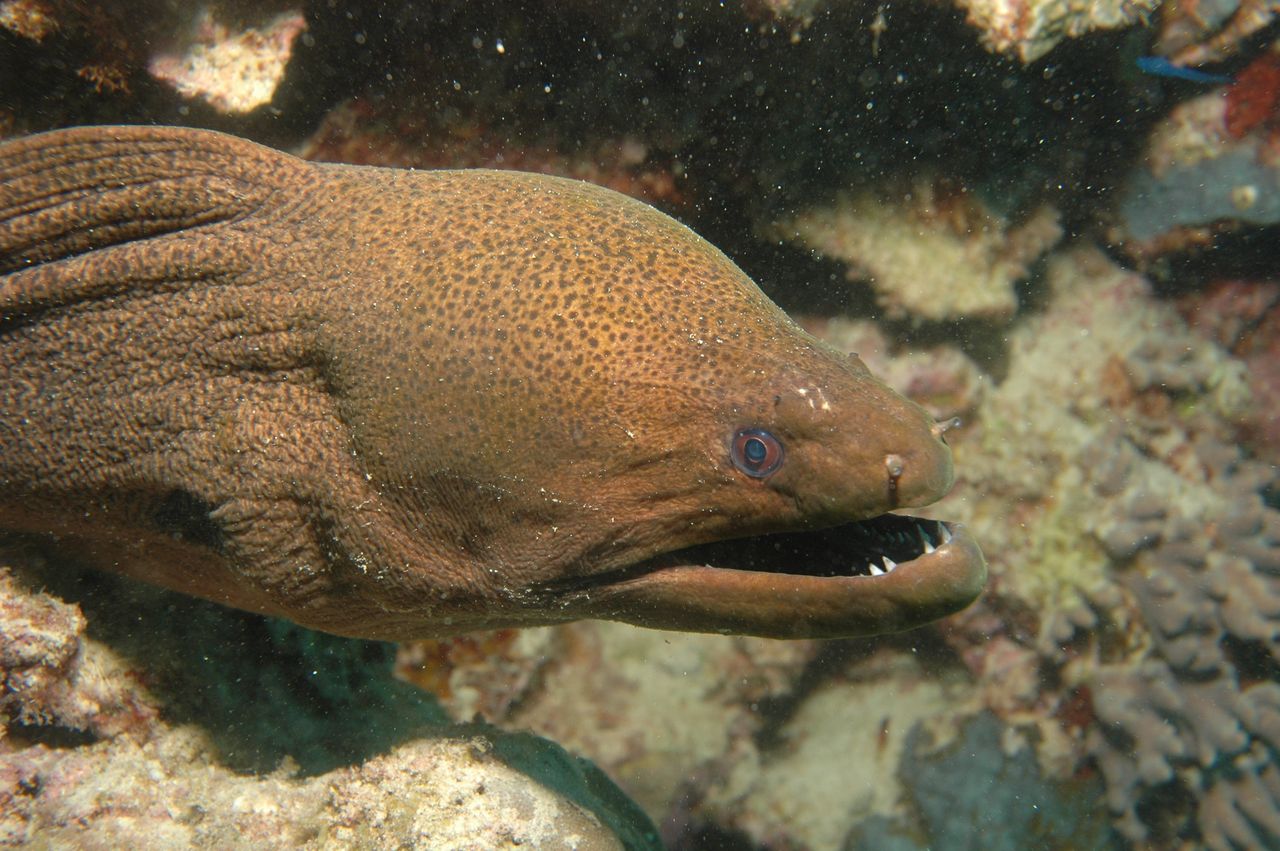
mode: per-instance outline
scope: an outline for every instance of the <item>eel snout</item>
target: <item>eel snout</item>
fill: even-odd
[[[883,513],[861,520],[831,513],[814,528],[749,535],[674,549],[618,570],[572,580],[548,588],[562,603],[590,615],[663,628],[748,634],[779,638],[837,638],[909,630],[967,607],[982,592],[987,568],[980,548],[962,525],[896,513]],[[882,453],[883,498],[875,507],[844,505],[844,511],[872,512],[932,504],[948,492],[955,478],[950,449],[921,410],[920,424],[897,449]]]
[[[588,615],[671,629],[748,634],[780,638],[834,638],[885,633],[913,628],[961,610],[979,596],[986,579],[986,565],[980,549],[963,526],[891,512],[933,504],[947,494],[955,481],[952,453],[943,436],[953,421],[936,422],[927,412],[878,383],[852,383],[843,387],[831,382],[825,395],[831,400],[829,421],[825,409],[813,413],[815,441],[801,441],[805,421],[801,416],[782,422],[793,449],[772,475],[737,484],[758,494],[762,505],[770,492],[796,508],[789,518],[762,510],[744,512],[750,523],[720,540],[704,540],[687,547],[673,540],[668,550],[623,567],[553,583],[546,588],[559,602]]]

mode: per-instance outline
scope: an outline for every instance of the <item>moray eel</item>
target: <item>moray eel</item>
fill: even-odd
[[[787,637],[839,637],[906,629],[957,611],[977,597],[986,577],[981,551],[959,526],[888,513],[937,501],[954,481],[945,428],[873,377],[859,360],[808,337],[726,257],[686,228],[644,204],[586,183],[510,171],[424,171],[314,164],[231,136],[183,128],[83,126],[0,144],[0,529],[50,542],[79,560],[197,596],[343,635],[393,640],[588,618],[613,619],[656,628]]]

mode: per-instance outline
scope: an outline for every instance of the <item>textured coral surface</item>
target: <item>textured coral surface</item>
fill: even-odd
[[[1248,124],[1237,114],[1234,123],[1230,112],[1232,102],[1216,91],[1182,102],[1153,128],[1145,161],[1128,179],[1119,204],[1117,238],[1125,243],[1126,251],[1138,258],[1149,258],[1171,251],[1212,245],[1217,234],[1239,230],[1244,225],[1280,225],[1280,164],[1269,124],[1250,117]]]
[[[241,774],[228,767],[205,729],[170,722],[167,702],[142,686],[149,672],[86,634],[86,622],[79,610],[0,571],[0,846],[104,848],[140,843],[149,848],[495,848],[513,846],[590,849],[655,847],[651,827],[597,773],[548,742],[484,727],[452,727],[414,739],[359,764],[305,777],[289,759],[268,775]]]
[[[1052,50],[1062,39],[1081,36],[1093,30],[1122,27],[1140,20],[1159,6],[1158,0],[1029,0],[958,0],[958,5],[966,10],[969,22],[981,30],[984,42],[994,50],[1012,52],[1024,62],[1033,62]]]
[[[942,189],[923,179],[896,198],[882,198],[869,193],[854,197],[844,196],[832,207],[809,210],[774,227],[774,232],[848,265],[850,279],[867,279],[890,318],[913,316],[930,320],[973,318],[1007,321],[1018,309],[1014,285],[1027,277],[1029,266],[1062,237],[1057,214],[1046,206],[1035,210],[1015,227],[967,193]],[[950,270],[945,279],[935,274],[938,267]]]
[[[181,52],[156,54],[147,66],[154,77],[172,85],[183,96],[203,98],[220,111],[236,113],[248,112],[270,102],[283,76],[296,39],[307,26],[299,11],[284,11],[258,26],[236,31],[216,20],[206,8],[193,24],[189,41]]]

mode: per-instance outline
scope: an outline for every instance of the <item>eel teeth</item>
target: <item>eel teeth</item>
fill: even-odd
[[[941,529],[941,541],[943,545],[951,542],[953,535],[949,528],[944,524],[939,524],[939,528]]]
[[[883,568],[873,563],[868,564],[868,571],[870,576],[881,576],[891,572],[898,566],[896,562],[891,559],[887,556],[882,556]]]
[[[917,525],[917,532],[925,554],[929,554],[934,552],[935,548],[922,526]]]

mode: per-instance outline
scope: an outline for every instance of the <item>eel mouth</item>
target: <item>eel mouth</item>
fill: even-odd
[[[669,629],[745,634],[782,638],[837,638],[908,630],[965,608],[980,594],[986,578],[986,564],[980,549],[962,525],[897,514],[889,514],[814,531],[775,533],[708,543],[664,553],[614,573],[597,575],[571,592],[574,607],[584,605],[592,616]]]

